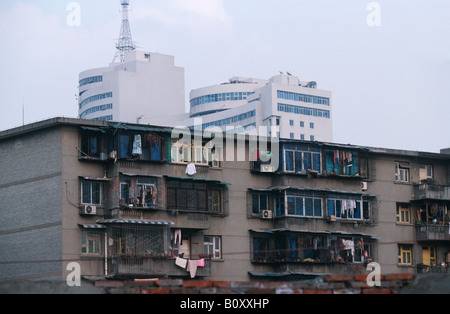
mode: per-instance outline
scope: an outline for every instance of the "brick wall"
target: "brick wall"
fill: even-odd
[[[185,281],[178,279],[147,281],[122,282],[116,281],[98,281],[93,283],[96,287],[104,289],[106,293],[117,294],[232,294],[265,294],[269,295],[280,294],[395,294],[399,293],[401,289],[408,287],[414,280],[414,275],[410,274],[393,274],[381,276],[381,286],[377,287],[369,287],[366,281],[367,275],[333,275],[320,277],[314,280],[290,282],[258,282],[254,281],[250,282],[236,282],[214,281],[205,280],[203,281]]]

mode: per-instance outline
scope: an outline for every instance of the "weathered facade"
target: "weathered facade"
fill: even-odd
[[[159,127],[61,118],[56,118],[0,133],[0,211],[0,279],[66,278],[72,269],[67,269],[69,262],[79,263],[82,276],[120,278],[205,278],[209,280],[234,281],[268,278],[286,279],[311,277],[320,274],[351,274],[366,273],[366,265],[371,261],[379,263],[383,273],[447,272],[450,259],[449,209],[450,205],[450,155],[281,139],[258,148],[249,136],[242,147],[236,135],[221,150],[210,146],[211,137],[193,134],[192,140],[182,142],[172,138],[172,130]],[[264,160],[275,155],[279,162],[274,164]],[[245,158],[239,158],[240,148],[245,150]],[[224,159],[218,158],[219,150]]]

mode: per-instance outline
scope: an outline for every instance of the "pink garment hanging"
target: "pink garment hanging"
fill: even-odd
[[[205,265],[205,260],[203,259],[201,259],[197,261],[197,266],[200,267],[204,267]]]

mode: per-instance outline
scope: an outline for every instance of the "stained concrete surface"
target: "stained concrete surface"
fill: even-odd
[[[54,281],[6,281],[4,282],[0,282],[0,294],[50,294],[54,295],[63,294],[105,294],[109,291],[103,287],[96,287],[90,282],[82,281],[80,287],[69,287],[66,282]],[[399,291],[400,294],[450,294],[450,274],[418,274],[410,284]]]
[[[450,294],[450,274],[418,274],[415,278],[411,285],[402,289],[400,292],[402,294]]]
[[[93,286],[93,285],[87,282],[82,281],[80,287],[72,287],[68,286],[66,282],[56,281],[8,281],[4,282],[0,282],[0,294],[48,294],[52,295],[63,294],[104,294],[105,290],[101,288]]]

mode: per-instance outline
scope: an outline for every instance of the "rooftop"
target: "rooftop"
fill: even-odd
[[[55,117],[50,119],[45,120],[6,130],[0,132],[0,142],[6,140],[37,131],[63,125],[79,126],[99,128],[112,128],[120,126],[127,129],[138,129],[142,131],[149,127],[148,131],[157,130],[163,132],[170,132],[173,128],[171,127],[124,123],[99,121],[62,117]],[[450,160],[450,149],[442,149],[440,153],[418,151],[397,149],[374,147],[346,144],[323,142],[313,142],[297,140],[281,139],[281,142],[307,143],[316,145],[340,148],[363,150],[367,152],[375,154],[390,155],[415,158],[433,158],[437,159]]]

